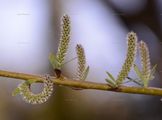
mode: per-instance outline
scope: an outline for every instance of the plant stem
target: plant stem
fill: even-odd
[[[66,79],[63,77],[59,78],[55,79],[57,78],[51,76],[51,78],[55,85],[61,85],[66,86],[79,88],[86,89],[92,89],[101,90],[117,92],[128,93],[136,94],[153,95],[158,96],[162,96],[162,89],[158,88],[148,87],[140,87],[124,86],[120,86],[117,88],[112,88],[108,85],[107,84],[91,82],[84,81],[74,80],[67,78]],[[3,77],[14,78],[24,80],[35,79],[39,81],[40,83],[43,80],[43,79],[44,78],[39,75],[34,75],[21,73],[6,71],[0,70],[0,76]]]

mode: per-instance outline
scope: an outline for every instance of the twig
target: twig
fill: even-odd
[[[109,85],[101,83],[90,82],[84,81],[72,80],[68,78],[65,79],[62,77],[58,79],[54,78],[56,77],[51,77],[51,78],[55,85],[61,85],[66,86],[79,88],[86,89],[92,89],[101,90],[117,92],[128,93],[136,94],[153,95],[158,96],[162,96],[162,89],[158,88],[148,87],[138,87],[124,86],[120,86],[117,88],[111,88]],[[44,79],[39,75],[34,75],[21,73],[6,71],[0,70],[0,76],[3,77],[14,78],[23,80],[34,79],[38,80],[40,82]]]

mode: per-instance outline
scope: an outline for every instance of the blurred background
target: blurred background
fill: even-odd
[[[71,19],[71,30],[72,28],[70,47],[67,54],[66,61],[76,57],[75,47],[78,42],[84,46],[87,59],[87,63],[90,67],[90,72],[87,80],[89,81],[105,83],[106,76],[105,71],[110,71],[115,77],[120,70],[125,58],[127,46],[126,41],[126,36],[129,31],[137,32],[138,40],[144,40],[149,46],[152,65],[158,64],[155,80],[151,81],[150,86],[158,87],[162,87],[162,33],[162,0],[13,0],[0,0],[0,69],[5,70],[35,74],[39,74],[43,75],[47,73],[53,75],[53,70],[48,60],[48,56],[50,52],[56,53],[60,35],[60,19],[64,14],[68,14]],[[0,120],[82,120],[162,120],[162,102],[160,101],[161,97],[154,96],[138,95],[92,90],[86,90],[76,91],[66,87],[60,86],[55,86],[55,90],[52,97],[48,101],[47,103],[40,105],[31,105],[24,102],[20,96],[12,97],[11,94],[14,89],[22,81],[14,79],[4,78],[1,77],[0,82]],[[71,78],[75,78],[76,70],[76,60],[74,60],[64,65],[63,74]],[[39,84],[32,86],[32,89],[35,93],[41,91],[43,85]],[[132,70],[129,76],[135,78],[136,76]],[[138,54],[137,57],[136,64],[139,65],[140,60]],[[136,84],[129,83],[130,86]]]

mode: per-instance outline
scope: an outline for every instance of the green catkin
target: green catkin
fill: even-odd
[[[61,36],[59,45],[58,49],[57,54],[56,54],[59,65],[58,68],[60,69],[63,64],[65,57],[65,56],[67,52],[68,47],[70,39],[70,19],[68,15],[64,15],[62,19],[63,24],[62,22]]]
[[[147,45],[144,41],[140,41],[139,44],[139,48],[141,61],[142,69],[142,76],[144,81],[142,82],[144,82],[144,86],[146,87],[149,79],[150,79],[151,69],[150,60],[149,51]]]
[[[76,48],[78,61],[78,67],[77,74],[77,78],[78,80],[82,80],[84,75],[84,73],[86,66],[86,62],[85,53],[83,48],[82,45],[78,44],[77,44]]]
[[[44,88],[42,92],[37,94],[32,93],[30,89],[30,85],[27,81],[20,84],[19,85],[18,87],[20,91],[21,96],[22,96],[24,101],[31,104],[41,104],[47,101],[48,99],[51,95],[53,91],[53,83],[47,75],[46,80],[44,80]]]
[[[133,65],[135,59],[136,53],[137,42],[137,38],[136,33],[132,32],[129,32],[127,36],[128,45],[126,58],[124,63],[122,67],[122,69],[119,73],[116,81],[117,85],[123,84],[122,83],[128,75],[131,69],[131,68]]]

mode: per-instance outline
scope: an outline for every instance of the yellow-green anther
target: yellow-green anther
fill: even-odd
[[[59,64],[58,68],[60,69],[63,64],[65,57],[65,56],[67,52],[68,46],[70,39],[70,19],[68,15],[64,15],[62,19],[62,23],[63,21],[61,31],[61,36],[59,45],[57,53],[56,57],[57,55],[57,59]]]
[[[142,73],[144,85],[146,88],[147,85],[145,84],[147,84],[149,79],[150,79],[151,70],[150,61],[149,51],[147,45],[144,41],[140,41],[139,44],[140,58],[141,58],[142,72],[141,70]]]
[[[85,53],[83,48],[82,45],[78,44],[77,44],[76,48],[78,61],[78,65],[77,78],[78,80],[82,80],[83,78],[86,66],[86,62]]]
[[[123,84],[122,83],[124,80],[128,75],[134,62],[136,54],[137,42],[137,38],[136,33],[132,32],[129,32],[127,36],[128,45],[126,58],[124,63],[122,67],[122,69],[118,75],[118,76],[116,81],[117,85]]]

